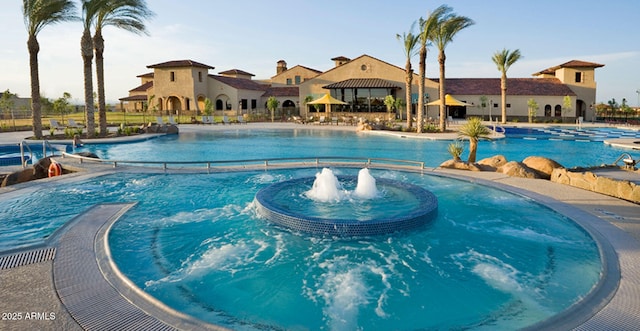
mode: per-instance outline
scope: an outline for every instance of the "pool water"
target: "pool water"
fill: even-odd
[[[87,145],[78,151],[88,151],[96,153],[100,158],[114,160],[173,161],[210,161],[299,157],[337,156],[377,158],[390,158],[419,161],[430,167],[436,167],[451,157],[446,148],[452,141],[436,141],[343,131],[327,131],[308,129],[282,130],[238,130],[230,129],[222,131],[187,132],[131,144]],[[624,152],[630,151],[612,147],[598,141],[559,139],[548,139],[530,140],[516,137],[490,141],[480,141],[477,154],[478,160],[496,155],[504,155],[508,161],[521,161],[529,156],[540,156],[552,159],[566,167],[586,167],[612,163]],[[463,160],[468,154],[468,144],[464,143]]]
[[[545,319],[565,309],[586,295],[599,279],[601,266],[597,246],[586,232],[564,217],[528,199],[471,183],[419,174],[380,170],[372,171],[372,176],[410,182],[434,192],[439,198],[439,213],[433,222],[417,230],[370,237],[343,239],[295,233],[278,227],[257,216],[253,202],[256,192],[267,185],[285,180],[313,176],[318,168],[261,172],[190,175],[117,175],[95,180],[118,187],[137,187],[126,199],[140,203],[114,225],[109,240],[116,264],[135,284],[173,308],[203,320],[237,330],[322,329],[332,330],[497,329],[517,329]],[[355,175],[358,169],[334,169],[342,175]]]

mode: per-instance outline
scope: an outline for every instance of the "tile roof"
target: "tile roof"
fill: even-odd
[[[596,63],[577,60],[572,60],[562,64],[545,69],[539,72],[533,74],[534,76],[544,74],[549,74],[554,75],[556,70],[563,68],[599,68],[605,65]]]
[[[143,84],[133,89],[129,90],[129,92],[146,92],[149,88],[153,87],[153,81],[149,81],[149,82]]]
[[[356,79],[349,79],[331,84],[322,87],[328,89],[356,88],[402,88],[402,87],[380,78],[360,78]]]
[[[556,78],[507,78],[507,93],[510,95],[538,95],[557,96],[576,95],[569,87]],[[446,80],[445,93],[455,95],[501,95],[500,78],[451,78]],[[432,81],[439,82],[437,78]]]
[[[255,76],[255,75],[242,70],[236,69],[232,69],[230,70],[219,72],[220,75],[242,75]]]
[[[173,60],[175,61],[171,61],[150,65],[146,67],[149,68],[159,68],[180,67],[200,67],[208,69],[214,69],[214,67],[194,61],[190,60]]]
[[[136,76],[138,78],[152,78],[154,77],[154,73],[152,72],[148,72],[150,73],[147,73]]]
[[[297,86],[287,86],[283,87],[269,87],[262,96],[268,97],[272,96],[277,97],[293,97],[298,98],[299,96],[299,87]]]
[[[121,101],[146,101],[148,100],[146,95],[133,95],[135,96],[130,96],[118,99]]]
[[[249,79],[243,78],[238,78],[225,76],[215,75],[208,75],[212,78],[230,86],[234,88],[243,90],[266,91],[270,86],[263,84],[259,83]]]
[[[348,61],[352,60],[344,56],[337,56],[339,57],[335,57],[330,60],[334,61]]]

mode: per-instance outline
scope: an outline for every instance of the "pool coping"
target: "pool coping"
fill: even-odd
[[[619,273],[621,277],[612,281],[610,277],[603,277],[604,281],[587,296],[588,302],[574,306],[550,319],[526,328],[528,329],[558,329],[597,330],[605,328],[631,329],[640,324],[640,267],[634,263],[640,256],[640,241],[601,217],[576,205],[575,200],[581,200],[575,195],[585,196],[594,201],[620,201],[603,195],[545,181],[518,179],[495,173],[471,173],[462,171],[436,168],[426,168],[423,173],[463,180],[493,187],[530,198],[574,220],[597,239],[607,238],[599,244],[603,257],[615,263],[606,263],[605,275],[610,276]],[[78,216],[57,231],[47,246],[54,242],[57,249],[52,272],[56,281],[55,289],[61,299],[76,296],[85,300],[90,297],[107,298],[90,304],[65,303],[65,307],[75,318],[74,309],[104,316],[114,316],[104,313],[110,309],[113,300],[127,302],[140,311],[132,315],[129,326],[152,325],[168,329],[191,329],[224,330],[218,327],[176,312],[146,295],[119,272],[111,260],[105,238],[111,226],[129,207],[122,213],[104,213],[92,214],[96,208],[101,209],[110,204],[99,204]],[[63,281],[60,271],[65,268],[73,271],[80,277],[86,277],[90,286],[81,285],[69,280],[59,285],[58,280]],[[570,199],[558,199],[526,189],[531,186],[543,186],[542,191],[553,189],[569,192]],[[108,295],[84,292],[98,285],[105,286]],[[92,258],[100,274],[85,275]],[[83,326],[89,329],[99,328],[95,316],[90,314],[90,323]],[[69,244],[76,245],[66,253],[64,246]],[[142,172],[159,173],[158,169],[146,169]],[[80,264],[77,258],[84,253],[85,261]],[[103,171],[99,175],[118,172],[113,170]],[[34,247],[27,247],[15,251],[26,251]],[[160,324],[143,324],[155,322],[160,320]]]

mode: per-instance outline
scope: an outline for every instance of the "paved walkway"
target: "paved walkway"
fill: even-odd
[[[41,246],[6,253],[0,257],[0,330],[41,329],[46,330],[107,329],[111,326],[120,329],[147,329],[152,326],[156,329],[217,329],[211,326],[198,323],[142,296],[114,273],[109,263],[105,263],[106,254],[99,244],[106,227],[117,219],[119,211],[94,214],[96,209],[81,215]],[[577,221],[595,236],[604,239],[601,249],[609,261],[604,274],[611,276],[589,296],[587,304],[578,306],[535,328],[564,330],[574,328],[578,330],[637,330],[640,323],[640,257],[640,205],[591,192],[543,180],[515,178],[495,173],[471,172],[443,169],[433,169],[433,174],[460,178],[494,186],[531,197]],[[100,300],[101,294],[89,291],[100,288],[109,292],[108,299]],[[87,262],[80,262],[82,258],[99,263],[91,274]],[[181,130],[199,130],[203,128],[181,126]],[[34,182],[21,185],[24,189],[39,183]],[[0,143],[8,138],[0,133]],[[102,277],[96,277],[95,270],[100,270]],[[125,308],[113,302],[124,302]]]

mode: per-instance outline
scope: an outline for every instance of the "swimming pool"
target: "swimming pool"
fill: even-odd
[[[172,161],[210,161],[252,159],[266,159],[284,157],[313,157],[322,156],[373,157],[421,161],[428,167],[436,167],[452,157],[446,150],[451,141],[438,141],[346,131],[338,131],[306,129],[269,130],[263,129],[236,129],[230,128],[226,130],[206,131],[186,131],[176,135],[166,136],[137,143],[117,144],[90,144],[79,150],[92,152],[104,159],[119,160]],[[478,160],[496,155],[504,155],[508,161],[520,161],[529,156],[543,156],[554,160],[566,167],[586,167],[612,163],[624,152],[629,151],[611,147],[599,141],[557,139],[547,139],[531,140],[515,137],[491,141],[480,141],[477,154]],[[634,157],[640,157],[640,152],[631,151]],[[461,158],[466,159],[468,144]]]
[[[516,329],[548,318],[584,297],[599,279],[601,271],[598,248],[588,234],[568,219],[526,198],[472,183],[430,175],[389,170],[372,170],[372,176],[413,183],[431,191],[439,197],[438,216],[426,226],[412,231],[351,239],[304,235],[278,228],[258,216],[253,205],[254,196],[260,188],[288,179],[313,176],[318,169],[287,170],[202,174],[146,174],[118,173],[60,185],[49,185],[15,201],[14,210],[27,203],[37,203],[43,210],[32,217],[48,220],[41,225],[51,226],[49,215],[81,212],[97,202],[139,202],[113,226],[109,241],[115,263],[135,284],[173,308],[203,320],[240,330],[273,329],[388,329],[407,330],[417,328]],[[334,169],[339,175],[354,175],[358,169]]]
[[[204,319],[234,325],[247,325],[251,328],[281,324],[260,313],[244,313],[237,297],[252,299],[246,289],[272,286],[271,280],[276,279],[279,287],[290,278],[277,279],[285,270],[296,270],[309,279],[297,278],[304,284],[293,291],[304,295],[293,300],[294,304],[315,305],[313,324],[325,328],[360,325],[362,316],[393,327],[397,323],[385,319],[386,309],[377,309],[379,299],[385,302],[400,301],[407,293],[395,288],[416,288],[414,295],[423,297],[446,296],[446,292],[431,292],[423,284],[389,283],[396,293],[393,300],[385,282],[370,294],[368,279],[396,279],[395,271],[406,268],[410,271],[407,282],[414,282],[417,274],[429,275],[426,279],[443,285],[449,279],[437,280],[440,271],[447,275],[454,269],[464,269],[467,273],[462,282],[470,280],[507,301],[497,301],[483,312],[469,310],[464,320],[444,314],[434,302],[428,302],[427,308],[456,322],[453,326],[493,329],[497,323],[520,327],[547,318],[582,297],[599,277],[599,261],[570,262],[574,254],[593,257],[595,245],[584,232],[562,217],[530,201],[498,191],[485,197],[486,187],[472,189],[445,181],[432,183],[418,175],[389,172],[381,176],[405,177],[411,182],[419,182],[454,201],[448,207],[455,215],[443,214],[441,223],[452,226],[442,236],[430,237],[431,228],[400,239],[359,241],[345,246],[323,238],[303,237],[259,226],[266,225],[253,215],[250,198],[256,189],[273,181],[311,175],[314,170],[287,172],[270,171],[240,175],[153,175],[119,174],[63,185],[44,185],[27,195],[0,200],[1,219],[15,219],[16,230],[0,233],[0,243],[10,248],[28,243],[37,243],[71,218],[97,202],[140,201],[139,205],[114,227],[114,236],[136,230],[134,237],[121,236],[125,247],[114,241],[116,262],[124,269],[137,269],[126,262],[132,257],[146,267],[142,274],[124,272],[137,283],[175,308]],[[451,157],[445,152],[448,143],[305,129],[288,133],[280,130],[230,130],[220,132],[188,133],[137,143],[86,147],[107,158],[123,159],[230,160],[242,156],[249,158],[331,155],[385,157],[422,160],[434,166]],[[548,277],[566,277],[555,271],[559,261],[566,261],[571,272],[588,275],[583,283],[574,284],[581,289],[563,298],[561,304],[551,304],[548,299],[542,299],[543,305],[523,293],[546,291],[535,286]],[[454,252],[442,242],[461,242],[455,234],[461,229],[485,240],[484,247],[510,242],[506,238],[522,240],[538,248],[516,250],[536,254],[530,257],[502,252],[489,254],[471,247]],[[215,268],[222,262],[222,273],[210,277],[215,282],[225,277],[233,282],[238,272],[256,273],[256,269],[243,269],[246,263],[250,268],[270,260],[276,256],[277,270],[262,271],[262,280],[229,286],[229,292],[206,292],[227,289],[202,287],[201,268]],[[579,235],[566,246],[566,239],[547,232],[549,224],[541,222],[542,228],[530,227],[541,220],[557,220],[563,229],[572,228]],[[355,254],[361,258],[350,265],[356,274],[342,273],[334,267],[343,263],[340,257]],[[502,140],[480,146],[492,150],[522,153],[522,146],[503,147]],[[362,303],[354,310],[341,310],[335,296]],[[309,252],[301,261],[279,260],[280,256],[291,257],[291,252]],[[326,258],[321,267],[305,272],[316,256]],[[466,308],[482,306],[479,301],[456,302]],[[353,282],[333,284],[333,277],[351,281],[353,276],[363,276]],[[284,320],[296,321],[297,313],[281,312]],[[568,279],[554,279],[552,287],[574,282]],[[518,264],[536,260],[534,271]],[[255,236],[249,240],[236,230],[242,229]],[[577,242],[580,252],[564,253]],[[219,301],[230,302],[230,307],[215,306]],[[127,250],[128,239],[139,243],[131,245],[133,252]],[[458,212],[462,205],[469,207],[470,213]],[[517,214],[517,210],[530,208],[529,214]],[[22,216],[23,206],[35,206],[39,208],[31,208]],[[447,263],[434,267],[433,258]],[[533,312],[533,317],[521,315],[524,310]],[[418,269],[413,265],[424,263],[427,269]],[[280,294],[271,294],[272,298],[286,299]],[[360,292],[343,291],[347,289],[362,288]],[[207,239],[198,236],[216,233]],[[406,310],[420,315],[425,311]],[[570,144],[564,148],[579,149]],[[314,251],[315,247],[325,247],[320,251]],[[386,257],[395,256],[390,263]],[[550,292],[564,292],[562,288]]]

